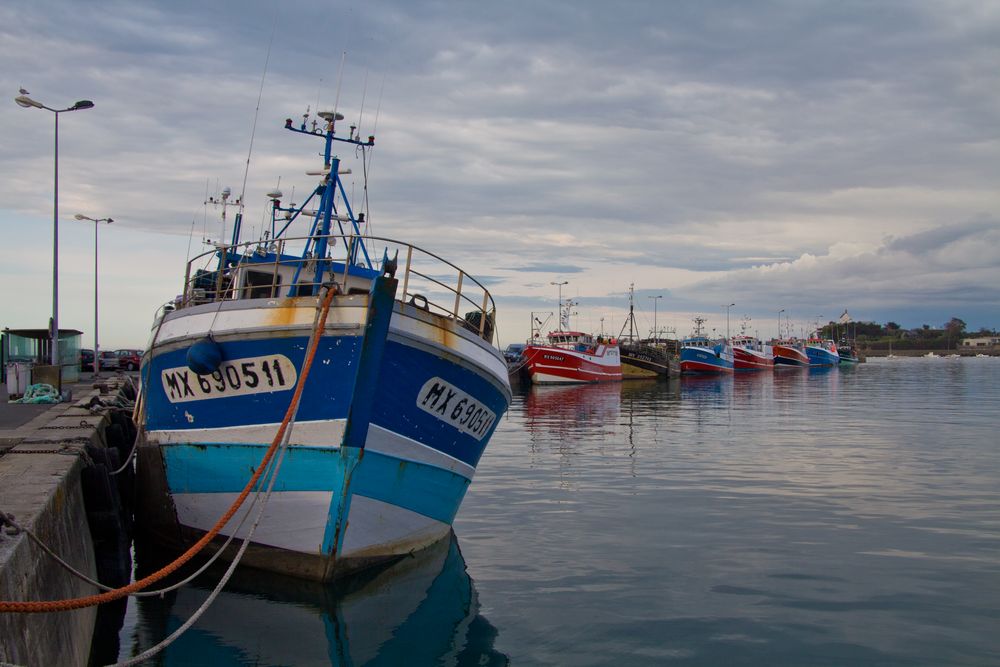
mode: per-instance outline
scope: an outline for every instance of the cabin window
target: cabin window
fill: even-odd
[[[274,296],[272,292],[272,286],[276,289],[281,285],[281,276],[270,272],[252,271],[249,270],[245,272],[245,281],[244,298],[268,298]]]

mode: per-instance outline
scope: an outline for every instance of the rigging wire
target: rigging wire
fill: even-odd
[[[254,115],[248,152],[240,197],[240,212],[244,207],[244,200],[255,136],[256,128],[259,116],[260,107],[272,48],[277,26],[277,9],[276,7],[274,20],[272,24],[272,31],[267,49],[264,67],[262,74],[258,97]],[[225,244],[225,239],[220,240]]]
[[[368,220],[369,228],[371,231],[371,216],[369,195],[368,188],[368,181],[370,177],[374,155],[374,151],[369,152],[367,162],[364,158],[365,154],[363,147],[362,162],[364,173],[364,203],[363,208],[366,214],[366,220]],[[385,76],[384,74],[380,86],[379,97],[372,132],[373,136],[377,134],[377,127],[379,119],[385,84]]]

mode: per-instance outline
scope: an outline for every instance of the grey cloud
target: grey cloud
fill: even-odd
[[[885,249],[890,252],[895,251],[906,252],[918,256],[937,251],[945,246],[970,237],[982,236],[981,232],[987,231],[1000,232],[1000,223],[996,220],[977,220],[955,224],[929,230],[901,238],[893,238],[886,244]]]
[[[622,2],[411,3],[377,0],[362,4],[242,2],[15,2],[0,7],[0,38],[8,45],[0,78],[11,95],[21,84],[46,101],[93,98],[96,109],[66,117],[61,129],[61,195],[65,206],[107,211],[125,226],[187,234],[207,188],[241,183],[268,42],[276,28],[247,185],[247,225],[259,224],[268,188],[308,192],[317,148],[281,132],[282,119],[335,104],[342,51],[347,51],[339,106],[354,121],[364,100],[363,128],[378,135],[370,189],[375,233],[408,239],[489,277],[491,289],[527,303],[541,302],[539,272],[572,274],[577,283],[622,265],[729,274],[670,295],[679,310],[739,299],[768,311],[778,299],[812,311],[820,294],[832,304],[853,300],[917,308],[940,288],[941,299],[994,298],[996,241],[986,221],[944,225],[995,210],[1000,117],[1000,15],[989,3],[743,2],[694,3]],[[9,104],[0,107],[5,139],[0,217],[49,216],[51,195],[51,117]],[[835,250],[838,242],[872,241],[894,239],[869,252]]]

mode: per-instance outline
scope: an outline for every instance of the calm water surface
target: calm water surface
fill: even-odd
[[[236,580],[197,624],[158,659],[159,664],[263,665],[390,664],[504,665],[1000,665],[1000,358],[875,360],[860,367],[648,383],[521,389],[493,439],[455,523],[456,540],[391,569],[347,585],[323,587],[253,574]],[[162,601],[131,602],[120,637],[120,656],[131,656],[174,630],[207,597],[207,589],[190,588]]]

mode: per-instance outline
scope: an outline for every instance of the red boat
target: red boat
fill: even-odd
[[[734,367],[736,371],[773,370],[775,359],[772,346],[763,343],[757,338],[746,335],[741,335],[733,338],[732,343],[734,358]]]
[[[524,350],[523,356],[528,374],[533,384],[555,384],[617,382],[622,380],[620,353],[616,339],[606,341],[581,332],[571,331],[556,331],[548,334],[548,345],[528,344]]]
[[[809,367],[810,363],[802,342],[794,339],[785,339],[771,341],[775,366]]]

